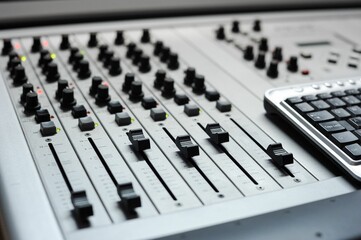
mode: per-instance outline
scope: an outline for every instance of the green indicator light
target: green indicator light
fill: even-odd
[[[132,124],[135,120],[134,118],[131,118],[131,119]]]
[[[169,116],[168,112],[167,114],[166,112],[166,118],[170,117]]]
[[[80,54],[84,55],[85,53],[83,49],[82,51],[81,49]]]
[[[57,133],[61,131],[61,129],[60,128],[56,128],[56,131]]]
[[[56,58],[56,54],[55,53],[51,53],[53,54],[50,54],[51,59],[55,59]]]
[[[99,126],[99,123],[96,123],[94,124],[96,128],[97,127]]]
[[[26,56],[21,56],[21,61],[25,62],[27,60]]]

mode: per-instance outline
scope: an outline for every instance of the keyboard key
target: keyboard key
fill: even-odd
[[[332,95],[328,93],[320,93],[322,94],[317,94],[316,96],[321,99],[327,99],[332,98]]]
[[[290,97],[292,98],[288,98],[287,97],[286,102],[292,105],[293,104],[300,103],[304,101],[299,97]]]
[[[355,118],[351,118],[348,120],[350,124],[356,128],[357,129],[361,128],[361,117],[353,117]]]
[[[335,92],[331,92],[331,95],[335,97],[341,97],[346,96],[345,92],[341,91],[333,91]]]
[[[305,103],[300,103],[295,105],[295,107],[299,112],[304,113],[311,112],[315,110],[312,106],[307,103],[303,102]]]
[[[309,113],[307,115],[312,121],[316,122],[320,122],[332,120],[334,119],[334,116],[332,114],[325,110],[321,111],[320,111]]]
[[[333,109],[332,108],[331,113],[335,115],[336,119],[340,120],[343,119],[347,118],[351,116],[351,114],[344,109],[342,108],[336,108],[338,109]]]
[[[350,106],[352,107],[347,107],[347,109],[351,114],[353,116],[360,116],[361,114],[361,108],[358,106]]]
[[[360,140],[361,138],[361,129],[359,129],[352,132],[356,135],[354,136],[357,136]]]
[[[361,93],[356,89],[347,89],[349,90],[345,90],[345,93],[348,95],[356,95]]]
[[[320,100],[316,100],[318,101],[314,101],[310,102],[311,105],[318,110],[325,110],[330,108],[330,105],[325,102],[326,101]]]
[[[344,148],[344,150],[351,158],[356,159],[360,159],[361,157],[361,146],[357,143],[353,143],[355,144],[346,145]]]
[[[314,95],[304,95],[306,96],[302,96],[302,100],[307,101],[314,101],[319,99]]]
[[[352,133],[348,131],[344,131],[346,132],[335,133],[330,136],[332,136],[332,140],[339,146],[341,146],[354,143],[358,141],[358,138]]]
[[[352,131],[356,129],[346,121],[344,120],[342,120],[338,122],[348,131]]]
[[[345,96],[347,97],[342,97],[342,100],[346,102],[348,105],[355,105],[361,103],[361,101],[355,97],[353,96]]]
[[[320,125],[322,131],[326,133],[331,133],[343,131],[346,129],[338,122],[336,121],[330,121],[328,122],[324,122],[319,124],[319,127]]]
[[[331,107],[335,108],[342,107],[346,106],[346,103],[340,99],[338,98],[330,98],[332,99],[328,99],[327,102]]]

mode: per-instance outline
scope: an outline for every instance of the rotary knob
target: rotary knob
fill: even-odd
[[[140,61],[141,57],[143,53],[143,52],[144,51],[139,48],[135,48],[133,54],[132,61],[133,65],[138,65],[138,64]]]
[[[173,70],[175,70],[179,68],[178,54],[174,53],[171,53],[169,57],[168,64],[168,69]]]
[[[108,49],[108,45],[104,44],[103,44],[99,47],[99,51],[98,58],[96,58],[100,61],[104,61],[103,60],[105,56],[105,53]]]
[[[34,53],[38,52],[43,49],[42,48],[41,38],[37,36],[35,37],[33,37],[33,43],[31,48],[31,52]]]
[[[272,58],[275,60],[280,61],[278,62],[282,61],[283,57],[282,52],[282,48],[280,47],[276,47],[274,51],[273,50],[273,54]]]
[[[161,62],[165,62],[164,63],[168,61],[170,53],[170,48],[165,46],[164,45],[160,54],[160,58]]]
[[[52,59],[49,54],[45,56],[44,56],[42,60],[42,73],[45,74],[47,73],[49,64],[52,63],[53,60]]]
[[[11,69],[11,61],[16,58],[19,58],[18,54],[14,51],[11,51],[8,55],[8,56],[7,70],[9,70]]]
[[[129,92],[131,88],[132,84],[135,80],[134,74],[132,73],[127,73],[125,76],[124,82],[122,86],[122,91],[125,92]]]
[[[162,41],[157,41],[154,46],[153,54],[156,56],[159,56],[163,48],[163,46],[164,46]]]
[[[136,44],[133,42],[132,42],[128,44],[127,47],[126,57],[129,58],[131,58],[133,55],[134,51],[136,47]]]
[[[142,82],[138,81],[133,81],[131,84],[131,88],[129,96],[129,99],[135,102],[142,100],[142,99],[144,96],[144,94],[142,90]]]
[[[68,86],[68,82],[69,81],[65,80],[62,79],[58,81],[58,84],[55,96],[56,99],[59,100],[62,98],[63,90],[67,88]]]
[[[145,73],[149,72],[151,69],[150,60],[149,56],[143,55],[140,60],[139,69],[140,72]]]
[[[13,47],[10,39],[4,39],[3,42],[3,46],[1,54],[4,55],[8,55],[13,49]]]
[[[10,70],[10,76],[13,77],[14,77],[15,73],[15,70],[16,66],[21,65],[21,62],[19,58],[17,57],[16,57],[12,59],[11,62],[9,72]]]
[[[267,38],[261,38],[259,46],[259,50],[262,51],[267,52],[268,50],[268,42]]]
[[[26,75],[24,67],[20,65],[19,65],[15,67],[15,72],[13,80],[13,84],[16,86],[19,86],[27,82],[28,79]]]
[[[61,38],[61,42],[59,47],[61,51],[62,50],[66,50],[70,48],[69,36],[67,34],[63,34]]]
[[[219,26],[219,27],[216,31],[216,39],[220,40],[224,40],[226,38],[225,31],[224,27],[223,26]]]
[[[47,74],[46,81],[50,82],[54,82],[60,79],[60,75],[58,71],[58,67],[56,63],[52,62],[53,63],[49,63],[47,69]]]
[[[174,80],[171,78],[166,78],[164,81],[162,89],[162,96],[166,98],[172,98],[175,94],[176,90],[175,92],[174,85]]]
[[[124,44],[124,40],[123,31],[117,31],[116,33],[116,37],[114,41],[115,46],[116,45],[120,45]]]
[[[28,92],[26,95],[26,100],[24,106],[25,112],[29,114],[33,114],[35,111],[40,109],[41,107],[41,106],[38,100],[38,97],[37,93],[33,92]]]
[[[88,47],[91,48],[96,47],[98,45],[97,34],[98,33],[93,32],[91,34],[90,32],[88,43]]]
[[[231,32],[232,31],[234,33],[239,33],[240,31],[240,25],[239,21],[236,20],[232,22]]]
[[[44,63],[44,57],[51,54],[50,53],[47,49],[42,49],[40,52],[40,56],[38,61],[38,65],[39,67],[43,67]]]
[[[80,50],[76,47],[72,47],[70,50],[70,54],[68,59],[68,63],[71,64],[73,64],[74,60],[75,60],[75,56],[79,51]]]
[[[194,68],[190,67],[185,71],[185,73],[184,84],[190,86],[192,86],[193,83],[196,75],[196,70]]]
[[[257,19],[257,20],[254,21],[253,26],[253,31],[258,32],[262,31],[261,30],[261,21]]]
[[[117,75],[121,74],[122,70],[121,66],[120,65],[120,58],[116,57],[113,57],[110,62],[109,73],[109,75],[113,76],[117,76]]]
[[[114,55],[114,52],[110,50],[106,50],[104,54],[103,63],[103,67],[107,68],[108,66],[109,68],[110,62],[111,60]]]
[[[109,94],[109,87],[106,85],[101,84],[99,85],[98,86],[97,93],[95,97],[96,99],[96,104],[100,105],[104,105],[108,103],[111,99],[110,95]]]
[[[74,56],[73,65],[73,69],[74,71],[78,71],[80,64],[81,60],[82,61],[84,57],[80,52],[77,52]]]
[[[90,88],[89,91],[90,95],[95,96],[97,92],[98,87],[102,82],[102,81],[101,77],[97,76],[94,76],[92,79],[92,83]]]
[[[24,83],[22,86],[22,93],[20,99],[20,100],[23,105],[26,101],[26,97],[27,93],[35,91],[34,90],[33,85],[30,83]]]
[[[288,62],[287,69],[291,72],[297,72],[298,70],[298,66],[297,57],[295,56],[291,56]]]
[[[63,91],[61,101],[60,99],[61,107],[61,108],[66,110],[71,108],[72,107],[76,105],[76,101],[74,97],[74,93],[73,89],[69,88],[65,88]]]
[[[276,60],[272,60],[270,64],[268,69],[267,70],[267,76],[271,78],[277,78],[278,76],[278,61]]]
[[[90,77],[91,75],[91,71],[89,67],[89,62],[85,60],[81,60],[79,64],[78,77],[80,79],[85,79]]]
[[[161,88],[163,85],[164,81],[166,77],[166,72],[163,70],[158,70],[155,75],[156,77],[154,81],[154,87],[157,89],[161,89]]]
[[[141,40],[142,43],[149,43],[150,41],[150,33],[148,29],[143,29],[143,32],[140,40]]]
[[[266,64],[265,61],[265,54],[264,52],[260,52],[257,58],[255,63],[255,67],[259,69],[264,69]]]
[[[250,61],[254,59],[253,46],[249,45],[248,45],[245,50],[244,52],[244,56],[243,56],[245,60]]]
[[[197,94],[202,94],[204,93],[206,89],[205,84],[205,80],[203,75],[196,74],[192,87],[192,91]]]

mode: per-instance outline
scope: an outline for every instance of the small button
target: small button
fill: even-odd
[[[327,82],[323,84],[325,85],[324,86],[328,87],[326,88],[331,88],[332,86],[332,84]]]
[[[319,99],[314,95],[304,95],[306,96],[302,96],[302,100],[307,101],[314,101]]]
[[[342,91],[333,91],[335,92],[331,92],[331,95],[335,97],[341,97],[346,96],[346,93]]]
[[[74,106],[72,109],[72,114],[74,118],[80,118],[85,117],[87,116],[87,112],[86,108],[82,105],[77,105],[79,106]]]
[[[319,125],[324,132],[328,133],[332,133],[337,132],[344,131],[345,129],[339,122],[335,121],[331,121],[327,122],[324,122],[319,124]]]
[[[301,113],[305,113],[309,112],[314,111],[314,108],[307,103],[300,103],[295,105],[296,109],[300,111]]]
[[[157,105],[157,103],[153,97],[145,97],[142,99],[142,103],[141,103],[144,108],[147,109],[155,108]]]
[[[355,129],[353,126],[346,121],[345,120],[341,120],[340,122],[339,120],[339,124],[340,124],[348,131],[354,131]]]
[[[342,146],[343,145],[355,143],[358,139],[353,133],[346,131],[344,132],[336,133],[331,135],[333,140],[338,146]]]
[[[151,118],[155,121],[161,121],[166,119],[166,113],[163,109],[159,108],[152,108],[150,112],[150,114]]]
[[[326,101],[320,100],[316,100],[318,101],[314,101],[310,102],[311,105],[318,110],[325,110],[330,108],[330,105],[325,102]]]
[[[207,90],[205,94],[205,97],[210,101],[217,101],[220,97],[220,95],[218,91],[214,90]]]
[[[340,81],[335,82],[338,84],[336,85],[343,86],[344,86],[344,83]]]
[[[221,112],[227,112],[231,111],[232,106],[231,103],[227,102],[229,101],[223,100],[218,100],[216,104],[216,108]]]
[[[350,117],[352,115],[344,109],[342,108],[338,108],[336,109],[331,110],[331,113],[335,115],[336,119],[340,120],[346,118]]]
[[[91,117],[88,116],[86,117],[79,118],[78,123],[78,125],[81,130],[82,131],[86,131],[93,130],[95,127],[95,125]]]
[[[361,114],[361,108],[358,106],[350,106],[352,107],[347,107],[347,111],[348,111],[350,112],[352,116],[360,116]]]
[[[119,126],[123,126],[132,124],[131,123],[131,118],[127,112],[120,112],[115,114],[115,120],[118,125]]]
[[[325,110],[321,111],[320,111],[309,113],[307,115],[312,121],[317,122],[321,122],[331,120],[335,119],[334,118],[334,116],[327,111]]]
[[[305,59],[311,59],[312,58],[312,54],[307,52],[303,52],[300,54],[302,58],[303,57]]]
[[[189,102],[189,98],[184,94],[176,94],[174,98],[174,101],[179,105],[184,105],[188,103]]]
[[[355,85],[356,84],[354,80],[350,79],[348,81],[351,85]]]
[[[112,114],[121,112],[123,111],[123,107],[119,101],[110,101],[107,106],[108,111]]]
[[[344,147],[344,150],[351,158],[356,159],[360,159],[361,157],[361,146],[357,143],[353,143],[355,144],[351,144]]]
[[[351,95],[352,96],[348,96],[342,97],[343,102],[344,101],[349,105],[353,105],[360,104],[361,102],[360,100],[355,97]]]
[[[194,116],[198,116],[200,112],[200,110],[198,106],[194,104],[186,104],[184,107],[184,112],[190,117]]]
[[[50,121],[50,115],[47,109],[40,109],[35,112],[35,119],[37,123],[46,122]]]
[[[49,121],[45,122],[41,122],[40,125],[40,129],[42,136],[50,136],[56,134],[56,129],[55,125],[53,121]]]
[[[287,98],[286,101],[287,103],[291,104],[295,104],[303,102],[303,100],[299,97],[289,97],[291,98]]]
[[[328,61],[328,63],[335,64],[337,63],[337,59],[335,58],[330,58],[326,61]]]
[[[328,93],[320,93],[322,94],[317,94],[316,96],[321,99],[327,99],[332,98],[332,95]]]
[[[350,62],[346,65],[348,65],[348,67],[353,68],[358,68],[358,65],[356,63]]]
[[[316,84],[313,84],[312,87],[313,88],[317,90],[320,89],[320,86]]]
[[[331,107],[335,108],[342,107],[346,106],[345,101],[344,103],[341,99],[337,98],[330,98],[332,99],[328,99],[327,102],[327,103],[331,105]]]
[[[357,129],[361,128],[361,117],[355,117],[353,118],[352,118],[348,120],[351,125]]]

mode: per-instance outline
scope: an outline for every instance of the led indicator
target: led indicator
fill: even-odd
[[[20,49],[21,47],[19,43],[15,43],[14,45],[15,49]]]
[[[96,128],[97,127],[99,126],[99,123],[96,123],[94,124]]]
[[[44,40],[42,43],[43,46],[48,47],[49,43],[48,45],[48,41]]]
[[[109,83],[105,81],[102,83],[102,84],[106,86],[109,86]]]
[[[131,118],[131,119],[132,124],[135,120],[134,118]]]
[[[166,118],[170,117],[169,116],[168,112],[167,114],[166,112]]]
[[[61,131],[61,129],[60,128],[56,128],[56,131],[57,133]]]
[[[80,50],[80,54],[83,55],[85,54],[84,50]]]
[[[27,60],[26,56],[21,56],[21,61],[24,62]]]
[[[43,93],[43,90],[42,89],[38,89],[37,92],[38,96],[39,95]]]
[[[55,53],[51,53],[50,55],[51,59],[55,59],[56,58],[56,54]]]

